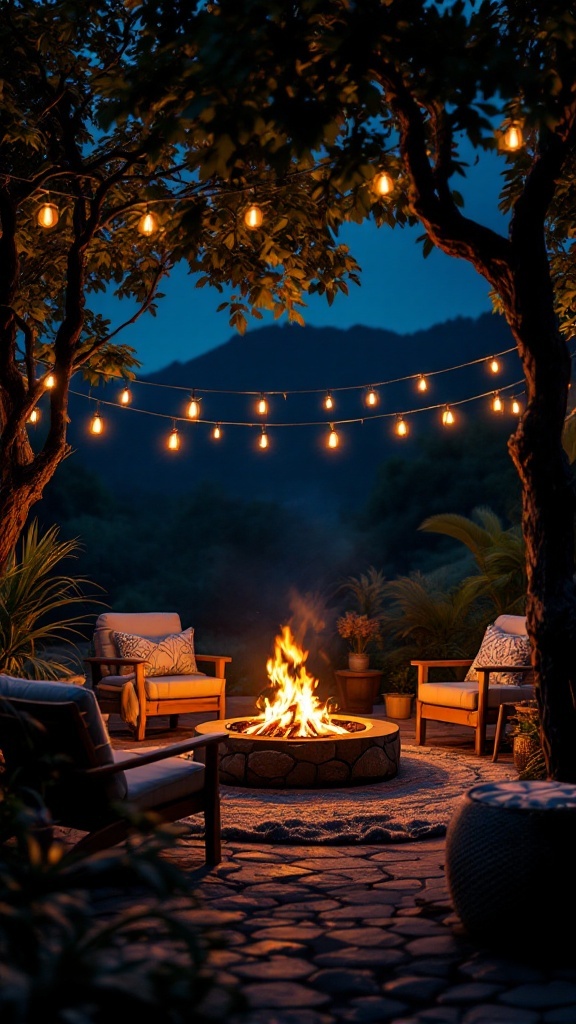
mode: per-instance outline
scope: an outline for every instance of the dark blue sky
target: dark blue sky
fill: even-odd
[[[341,240],[347,243],[363,268],[361,287],[352,285],[348,296],[340,295],[330,308],[325,299],[313,296],[301,313],[310,325],[346,328],[359,324],[392,330],[404,335],[459,316],[477,317],[491,308],[488,285],[469,264],[435,251],[425,260],[417,240],[423,229],[376,228],[372,222],[360,226],[350,225],[341,233]],[[176,360],[185,362],[228,341],[235,331],[228,325],[226,312],[215,312],[223,297],[213,288],[196,289],[192,278],[180,266],[162,286],[166,297],[160,301],[157,317],[147,315],[122,333],[122,340],[135,348],[142,363],[141,375],[163,367]],[[504,158],[495,154],[483,155],[471,166],[467,179],[456,178],[453,186],[464,194],[467,214],[500,231],[506,231],[505,221],[498,211],[498,193]],[[113,326],[127,315],[128,305],[109,300],[104,311],[112,320]],[[271,320],[253,321],[247,329],[254,330]]]

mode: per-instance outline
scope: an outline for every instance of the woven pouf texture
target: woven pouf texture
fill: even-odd
[[[457,806],[448,825],[446,837],[446,878],[454,908],[466,932],[491,944],[506,944],[509,949],[545,947],[556,934],[564,920],[572,933],[576,904],[576,786],[546,781],[513,781],[481,784],[470,789]]]

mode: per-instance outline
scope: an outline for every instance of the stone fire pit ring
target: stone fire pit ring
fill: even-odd
[[[393,722],[361,718],[344,714],[331,716],[336,723],[360,723],[364,729],[347,734],[319,738],[287,739],[247,735],[230,729],[236,724],[247,721],[247,717],[210,721],[196,725],[195,731],[199,736],[228,730],[230,736],[219,747],[220,767],[220,782],[226,785],[276,789],[293,788],[309,789],[361,785],[380,782],[397,776],[400,759],[400,727]]]

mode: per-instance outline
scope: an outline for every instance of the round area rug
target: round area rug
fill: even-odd
[[[514,765],[494,763],[488,758],[467,758],[452,752],[423,747],[406,746],[402,748],[399,772],[395,778],[371,785],[333,789],[295,790],[248,789],[244,787],[221,786],[222,838],[230,841],[293,844],[370,844],[404,842],[444,835],[450,818],[457,802],[469,788],[481,782],[518,779]],[[193,833],[204,833],[201,816],[193,816],[185,820]]]

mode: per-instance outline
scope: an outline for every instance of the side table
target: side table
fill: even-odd
[[[367,669],[360,672],[348,670],[335,670],[334,674],[336,681],[338,702],[342,711],[354,714],[372,714],[373,707],[377,700],[379,694],[383,674],[380,670],[372,669]]]

